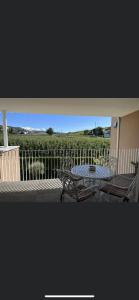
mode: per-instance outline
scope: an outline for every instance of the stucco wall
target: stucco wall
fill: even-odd
[[[114,149],[114,154],[117,153],[116,158],[118,154],[118,173],[129,173],[134,172],[134,168],[131,163],[131,160],[135,162],[139,161],[139,111],[137,111],[133,113],[120,118],[119,139],[119,151],[117,152],[116,150],[118,145],[117,140],[118,132],[118,128],[119,127],[115,128],[112,127],[111,132],[111,153],[112,151],[112,154]],[[112,118],[112,125],[116,119],[117,121],[117,118]]]
[[[133,113],[128,115],[121,118],[120,119],[120,123],[119,142],[119,149],[120,149],[139,148],[139,111],[137,111]],[[111,148],[116,148],[118,129],[119,128],[112,128],[111,133]],[[112,123],[115,119],[116,121],[116,118],[112,118]]]
[[[120,134],[120,142],[119,147],[122,148],[139,148],[139,111],[137,111],[133,113],[126,116],[122,118],[121,117]]]

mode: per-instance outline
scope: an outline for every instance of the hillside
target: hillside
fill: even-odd
[[[42,135],[46,134],[46,131],[44,130],[30,129],[32,128],[28,129],[20,127],[18,127],[8,126],[8,133],[11,134],[18,134],[35,135]],[[60,136],[84,136],[85,134],[83,129],[82,131],[68,132],[69,133],[59,132],[54,132],[55,135]],[[86,131],[88,131],[88,134],[85,135],[89,135],[92,134],[93,128],[92,130],[88,130],[86,128]],[[111,130],[111,127],[106,127],[101,129],[104,131],[105,130]],[[2,125],[0,125],[0,131],[2,134]]]

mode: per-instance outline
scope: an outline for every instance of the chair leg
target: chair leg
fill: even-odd
[[[63,201],[63,195],[64,193],[62,189],[60,200],[61,204]]]
[[[104,193],[98,190],[98,194],[97,197],[99,198],[100,202],[102,202],[104,198]]]
[[[129,202],[129,198],[125,197],[123,198],[123,202]]]
[[[106,202],[110,202],[110,198],[111,200],[110,195],[110,194],[102,192],[101,194],[100,192],[100,200]]]

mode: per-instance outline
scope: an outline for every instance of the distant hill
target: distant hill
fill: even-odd
[[[18,127],[8,126],[8,132],[11,134],[19,134],[36,135],[41,135],[46,134],[46,131],[44,130],[30,129],[32,128],[28,129],[20,127]],[[70,136],[68,137],[73,136],[83,136],[84,134],[84,130],[80,131],[70,132],[67,133],[61,132],[54,132],[54,135],[61,136]],[[104,131],[111,131],[111,127],[106,127],[102,128],[103,130]],[[88,130],[88,134],[86,135],[92,135],[93,128],[92,130]],[[2,125],[0,125],[0,131],[2,134]],[[86,128],[85,130],[87,130]]]
[[[18,127],[8,126],[8,133],[11,134],[45,134],[45,131],[41,130],[43,131],[40,130],[28,129],[20,127]],[[2,125],[0,125],[0,132],[2,132]]]
[[[26,130],[21,127],[18,127],[8,126],[8,132],[11,133],[15,134],[22,133],[26,132]],[[0,132],[2,132],[2,125],[0,125]]]

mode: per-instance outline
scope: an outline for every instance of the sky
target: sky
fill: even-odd
[[[34,129],[45,130],[51,127],[53,128],[55,132],[69,132],[95,128],[96,126],[107,127],[111,125],[111,117],[107,117],[79,116],[51,115],[42,114],[12,113],[7,113],[7,124],[8,126],[21,127],[29,129]],[[2,113],[0,113],[0,126],[2,123]]]

